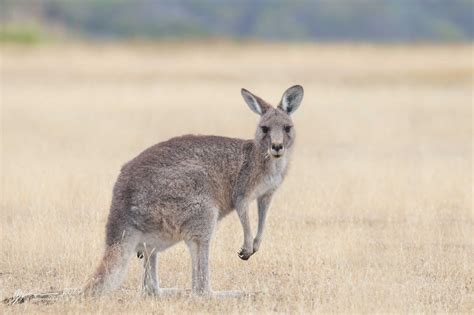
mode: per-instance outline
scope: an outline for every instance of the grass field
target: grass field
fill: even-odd
[[[257,118],[243,102],[239,90],[243,86],[275,104],[285,89],[295,83],[305,86],[305,100],[294,118],[297,142],[289,175],[274,200],[260,251],[246,262],[236,256],[242,241],[241,226],[235,213],[221,222],[211,253],[211,273],[213,290],[242,290],[253,293],[249,297],[214,300],[184,298],[140,299],[138,288],[141,276],[141,261],[134,258],[121,290],[100,300],[0,306],[0,312],[101,313],[155,313],[388,312],[474,312],[474,263],[472,195],[472,134],[473,76],[472,46],[415,46],[239,44],[218,43],[101,45],[1,46],[1,150],[0,299],[12,295],[18,288],[26,292],[81,286],[95,269],[104,248],[104,229],[113,185],[121,165],[152,144],[186,133],[211,134],[252,138]],[[190,257],[182,243],[160,255],[159,275],[163,287],[190,288]],[[257,221],[253,210],[253,229]]]

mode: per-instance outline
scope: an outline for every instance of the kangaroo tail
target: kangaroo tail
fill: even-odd
[[[3,300],[3,303],[12,305],[19,304],[29,301],[41,301],[56,300],[62,297],[82,296],[87,297],[96,297],[114,290],[119,287],[125,275],[129,259],[136,250],[138,240],[136,234],[128,234],[124,233],[122,238],[117,242],[107,246],[101,262],[93,275],[89,280],[84,287],[80,288],[66,289],[52,292],[23,294],[21,291],[17,291],[14,296]]]
[[[86,296],[99,296],[114,290],[119,287],[122,282],[125,275],[129,259],[135,249],[136,244],[127,240],[114,244],[107,247],[101,262],[93,275],[83,288],[83,294]]]
[[[92,297],[99,296],[114,289],[120,285],[126,265],[127,257],[123,255],[123,248],[122,244],[117,244],[112,246],[108,246],[105,252],[101,262],[94,274],[89,280],[83,288],[73,288],[41,293],[25,293],[20,290],[15,291],[14,296],[4,299],[2,303],[9,305],[21,304],[27,302],[52,302],[64,297],[73,297],[77,296]]]

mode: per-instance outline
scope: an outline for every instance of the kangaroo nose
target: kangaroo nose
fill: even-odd
[[[281,144],[272,144],[272,150],[276,151],[277,152],[278,152],[283,149],[283,145]]]

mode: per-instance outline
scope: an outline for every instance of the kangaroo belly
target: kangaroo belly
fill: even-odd
[[[149,254],[162,251],[172,246],[178,242],[177,240],[168,239],[160,233],[142,233],[136,249],[137,252],[145,253]]]

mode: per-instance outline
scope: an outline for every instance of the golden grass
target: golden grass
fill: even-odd
[[[104,230],[113,184],[121,165],[150,145],[184,133],[214,134],[247,138],[252,137],[257,119],[242,101],[239,90],[243,86],[275,104],[286,87],[298,83],[305,87],[305,100],[294,117],[298,138],[289,176],[274,199],[261,251],[245,263],[236,256],[243,237],[236,214],[221,222],[211,254],[212,281],[214,290],[242,290],[259,293],[247,298],[215,300],[181,298],[139,299],[140,262],[134,258],[122,290],[98,301],[62,301],[49,305],[26,304],[0,308],[1,312],[96,313],[155,313],[386,312],[472,312],[474,308],[474,262],[472,196],[472,46],[405,46],[196,43],[149,45],[77,45],[41,46],[30,48],[1,46],[2,186],[0,236],[0,298],[12,295],[16,289],[39,291],[51,288],[77,287],[84,282],[98,264],[103,248]],[[163,253],[159,267],[162,286],[190,288],[190,261],[186,248],[181,244]]]

